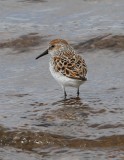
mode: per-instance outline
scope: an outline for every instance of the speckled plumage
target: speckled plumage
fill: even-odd
[[[60,73],[69,78],[71,78],[80,80],[84,80],[86,79],[85,77],[87,72],[87,68],[84,60],[78,55],[74,53],[70,52],[64,52],[52,58],[52,61],[55,71]]]

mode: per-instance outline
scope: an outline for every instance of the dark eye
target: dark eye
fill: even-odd
[[[52,49],[56,46],[52,45],[48,48],[51,49]]]
[[[54,48],[56,46],[52,45],[51,48]]]

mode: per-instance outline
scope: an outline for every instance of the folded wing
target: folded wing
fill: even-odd
[[[59,72],[65,76],[71,78],[80,80],[84,81],[87,80],[86,77],[87,71],[87,67],[85,62],[83,58],[79,55],[72,53],[62,53],[61,55],[57,56],[55,56],[53,62],[55,67],[54,68],[56,72]]]

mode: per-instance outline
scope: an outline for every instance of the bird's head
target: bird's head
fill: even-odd
[[[62,39],[55,39],[51,41],[50,42],[47,50],[45,51],[37,57],[35,58],[37,59],[47,54],[51,54],[49,55],[54,56],[61,53],[65,51],[69,48],[69,46],[68,42]]]

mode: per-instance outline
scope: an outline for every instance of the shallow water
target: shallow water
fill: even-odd
[[[46,2],[37,1],[37,4],[32,1],[19,1],[11,0],[11,4],[6,1],[0,1],[0,25],[1,23],[0,32],[0,83],[0,146],[0,159],[30,159],[34,160],[41,159],[83,159],[100,159],[104,160],[109,159],[115,160],[120,159],[124,159],[124,113],[124,85],[123,81],[124,77],[124,67],[123,69],[124,58],[123,37],[113,40],[113,43],[106,47],[105,43],[112,42],[112,37],[104,34],[111,34],[113,35],[118,34],[123,35],[124,24],[123,11],[124,4],[122,0],[116,1],[107,0],[99,1],[95,0],[89,1],[67,1],[69,2],[55,0]],[[63,100],[63,93],[60,86],[57,84],[50,74],[48,64],[49,56],[44,57],[36,61],[35,57],[41,53],[47,47],[48,41],[56,37],[67,38],[76,49],[86,60],[88,67],[88,80],[80,89],[80,98],[75,98],[76,94],[75,89],[67,89],[68,96],[67,100]],[[83,48],[83,42],[94,37],[98,37],[103,34],[102,40],[99,40],[101,46],[99,47],[95,41],[88,46]],[[107,39],[107,41],[101,41]]]
[[[38,159],[47,160],[45,159],[52,160],[58,160],[58,157],[61,160],[67,160],[65,159],[72,160],[82,160],[82,158],[87,160],[92,159],[102,159],[100,160],[109,159],[115,160],[119,159],[123,160],[123,150],[117,150],[116,148],[112,150],[109,149],[105,150],[96,150],[98,149],[84,151],[77,149],[70,149],[66,148],[62,150],[56,149],[55,148],[51,150],[43,150],[38,153],[40,154],[37,154],[29,152],[23,152],[18,149],[8,148],[2,148],[0,152],[1,155],[0,156],[1,159],[14,160],[18,159],[19,160],[23,159],[28,160],[28,159],[35,160],[40,160]]]
[[[123,0],[115,1],[117,0],[104,0],[100,1],[96,0],[91,0],[83,1],[79,0],[75,1],[69,0],[68,2],[55,0],[51,1],[41,2],[34,0],[10,0],[8,4],[7,1],[1,1],[0,10],[0,16],[1,14],[0,20],[1,24],[0,31],[3,36],[2,39],[4,38],[8,39],[8,37],[14,37],[18,35],[27,34],[27,33],[36,32],[47,35],[51,35],[64,38],[75,41],[81,40],[84,38],[89,37],[103,33],[113,33],[115,34],[124,33],[123,7],[124,7]],[[38,3],[32,3],[36,1]]]

